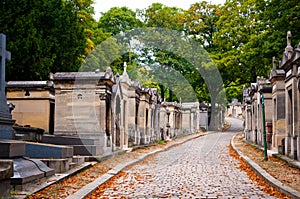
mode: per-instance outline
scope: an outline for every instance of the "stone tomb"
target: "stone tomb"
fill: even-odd
[[[243,99],[244,104],[246,112],[245,115],[245,122],[244,127],[245,125],[244,133],[245,131],[246,140],[252,142],[261,146],[263,146],[263,135],[262,112],[262,92],[264,95],[265,117],[266,124],[271,124],[272,122],[273,109],[272,98],[272,86],[268,80],[262,77],[257,77],[257,83],[252,83],[250,88],[244,90]],[[269,147],[272,140],[272,135],[269,133],[267,141],[269,142]],[[267,127],[266,130],[267,133]]]
[[[200,113],[199,118],[199,126],[201,129],[202,130],[207,130],[208,128],[208,105],[204,103],[200,103],[199,106],[200,110],[199,115]]]
[[[133,146],[153,143],[161,139],[160,121],[161,99],[158,93],[157,89],[151,88],[143,88],[138,81],[132,82],[129,80],[127,73],[122,75],[121,83],[124,88],[128,88],[123,90],[126,91],[128,108],[127,116],[128,126],[128,138],[129,146]]]
[[[257,106],[257,143],[261,146],[265,145],[264,144],[263,139],[263,132],[262,113],[262,92],[264,96],[265,117],[265,122],[267,137],[268,146],[270,149],[270,144],[272,141],[272,136],[270,131],[268,134],[267,128],[267,124],[272,124],[273,107],[272,106],[272,86],[269,81],[269,80],[262,77],[257,77],[257,97],[258,101]]]
[[[112,117],[114,126],[113,127],[112,139],[114,150],[123,149],[127,149],[128,147],[129,132],[128,131],[128,120],[129,112],[133,112],[129,108],[129,88],[131,84],[131,81],[126,71],[126,63],[124,63],[124,71],[122,75],[121,76],[117,75],[116,76],[116,83],[112,88],[113,93],[112,94],[112,106],[113,106],[112,110],[113,112]]]
[[[139,118],[140,124],[139,122],[140,140],[140,144],[147,144],[151,143],[151,139],[150,141],[151,135],[151,130],[150,126],[151,122],[151,93],[149,88],[142,88],[142,90],[140,92],[139,114]]]
[[[140,145],[141,137],[139,128],[140,124],[139,114],[140,110],[140,93],[142,88],[139,82],[131,82],[127,81],[126,86],[128,86],[127,92],[128,96],[128,107],[130,107],[128,113],[128,131],[129,135],[128,136],[129,138],[128,143],[130,147],[133,146]],[[126,83],[122,81],[122,86]]]
[[[54,111],[55,105],[54,90],[54,86],[52,81],[9,81],[6,87],[6,91],[7,101],[15,105],[15,108],[12,113],[12,116],[18,125],[29,125],[33,127],[44,129],[45,133],[49,134],[53,134],[54,130]]]
[[[178,136],[180,136],[182,133],[182,118],[181,105],[176,102],[163,102],[162,105],[160,116],[161,129],[162,129],[165,135],[166,139],[171,138]]]
[[[44,135],[41,142],[44,143],[59,145],[70,146],[74,147],[73,148],[73,153],[74,155],[87,156],[95,156],[96,154],[96,146],[94,140],[92,139],[83,138],[78,136],[68,136],[50,135]]]
[[[200,130],[200,111],[199,106],[201,105],[197,102],[192,102],[194,103],[182,103],[182,130],[185,134],[189,134],[197,132]]]
[[[29,182],[33,181],[33,180],[49,176],[54,174],[55,173],[54,169],[52,169],[46,166],[42,161],[26,158],[23,156],[27,156],[25,150],[26,152],[26,143],[21,141],[9,140],[0,140],[0,146],[1,156],[0,158],[8,159],[8,158],[13,160],[14,170],[14,174],[12,178],[11,176],[11,183],[17,191],[18,190],[22,190],[22,185]],[[34,154],[38,153],[40,150],[38,149],[34,151]]]
[[[229,105],[228,109],[227,110],[227,115],[230,116],[234,117],[238,118],[236,117],[241,117],[242,115],[242,104],[237,100],[239,99],[232,99],[232,101]]]
[[[54,174],[54,170],[47,167],[45,164],[38,160],[26,159],[22,157],[25,155],[25,143],[20,141],[10,140],[12,137],[12,126],[15,121],[11,119],[11,115],[7,103],[5,95],[5,60],[10,57],[10,53],[6,52],[5,48],[6,40],[5,35],[0,34],[0,45],[1,59],[0,68],[1,72],[0,85],[0,107],[1,105],[0,113],[0,144],[1,158],[8,159],[12,159],[14,167],[14,175],[10,178],[11,182],[14,186],[28,182],[39,178],[48,176]],[[8,163],[4,161],[0,161],[0,168],[2,169],[0,173],[5,173],[9,174],[1,177],[0,176],[1,193],[3,197],[9,197],[8,191],[10,191],[7,181],[7,177],[11,176],[11,167],[6,167]],[[4,191],[2,187],[7,187]],[[7,172],[4,170],[8,170]]]
[[[285,135],[285,127],[286,129],[285,120],[285,85],[284,81],[285,77],[285,73],[284,70],[279,70],[277,69],[277,65],[275,59],[275,57],[273,57],[273,69],[271,70],[269,78],[271,82],[272,86],[272,104],[273,108],[272,129],[273,134],[272,137],[272,150],[278,151],[278,146],[282,144],[282,139],[284,139]]]
[[[159,123],[160,119],[161,101],[161,97],[159,96],[158,89],[156,88],[151,88],[150,91],[151,95],[150,106],[150,142],[153,143],[158,141],[161,140],[160,124]]]
[[[285,115],[286,127],[285,132],[286,130],[285,143],[285,155],[287,155],[294,159],[300,159],[300,141],[299,132],[300,134],[299,125],[299,109],[300,111],[299,104],[299,83],[298,79],[299,75],[299,71],[300,44],[294,51],[292,46],[291,41],[292,36],[290,30],[287,33],[287,45],[283,54],[280,65],[280,68],[285,71],[285,111],[286,109]]]
[[[50,75],[50,79],[54,82],[55,86],[55,127],[54,134],[60,136],[72,136],[81,138],[94,140],[94,144],[96,147],[96,155],[108,154],[112,153],[112,131],[113,127],[112,112],[112,87],[115,83],[115,79],[110,68],[109,68],[104,72],[63,72],[52,74]]]

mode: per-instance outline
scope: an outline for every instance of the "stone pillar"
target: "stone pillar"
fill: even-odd
[[[12,126],[15,122],[15,120],[12,120],[12,116],[9,110],[5,94],[5,84],[6,86],[5,77],[5,73],[6,67],[5,69],[6,60],[10,60],[11,56],[10,52],[6,51],[6,37],[4,34],[0,34],[0,69],[1,73],[0,78],[0,139],[12,139],[13,135],[12,134]]]
[[[284,70],[277,70],[277,66],[276,61],[274,56],[273,61],[273,68],[270,73],[270,80],[272,84],[272,93],[273,115],[272,122],[273,126],[272,145],[272,150],[278,151],[278,147],[281,146],[282,140],[285,136],[285,127],[286,129],[285,120],[285,113],[286,109],[285,98],[285,84],[284,82],[285,78],[285,74]],[[283,152],[282,149],[281,152]]]
[[[294,144],[294,134],[295,130],[299,131],[294,128],[298,128],[297,121],[295,120],[297,117],[297,109],[295,102],[297,102],[297,99],[295,99],[296,95],[295,94],[295,88],[297,88],[295,78],[296,72],[294,64],[292,62],[293,52],[294,54],[293,48],[291,44],[291,33],[289,30],[287,33],[287,45],[283,54],[283,56],[280,62],[280,69],[284,70],[285,72],[285,92],[286,114],[286,126],[285,147],[285,154],[291,157],[294,156],[295,145]]]

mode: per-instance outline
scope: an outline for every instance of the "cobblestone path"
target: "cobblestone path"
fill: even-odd
[[[160,153],[151,158],[143,163],[136,165],[125,171],[125,174],[114,182],[112,187],[107,189],[100,198],[118,198],[122,197],[127,198],[200,198],[273,198],[265,193],[258,187],[257,183],[250,180],[245,173],[236,167],[239,163],[234,158],[229,155],[229,147],[230,140],[235,133],[233,132],[215,132],[193,140],[181,145]],[[242,127],[241,122],[237,120],[231,120],[232,124],[231,131],[239,131]]]

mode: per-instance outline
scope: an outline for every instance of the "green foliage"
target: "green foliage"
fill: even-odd
[[[159,140],[158,143],[159,144],[161,145],[165,143],[164,142],[163,140]]]
[[[263,38],[264,56],[268,58],[270,65],[271,65],[272,56],[281,57],[285,47],[286,47],[286,37],[287,31],[292,31],[292,37],[294,46],[297,46],[300,41],[300,33],[299,35],[300,26],[299,22],[300,14],[299,10],[300,6],[300,1],[287,0],[287,1],[272,0],[272,1],[269,0],[259,8],[262,10],[260,17],[264,23],[266,28],[265,29],[266,33]]]
[[[292,31],[294,47],[300,40],[300,24],[298,20],[300,16],[300,2],[290,0],[286,1],[274,0],[227,0],[224,5],[214,5],[204,1],[194,4],[187,10],[167,6],[160,3],[154,3],[147,8],[135,12],[125,7],[119,8],[115,7],[104,13],[97,23],[93,18],[94,10],[92,6],[93,0],[42,0],[38,1],[22,0],[1,0],[0,5],[0,31],[7,35],[7,49],[12,52],[12,61],[7,63],[7,80],[37,80],[48,79],[49,72],[64,71],[77,71],[88,53],[89,54],[80,70],[89,71],[99,69],[103,70],[110,65],[114,72],[121,74],[123,70],[123,63],[128,62],[128,72],[132,79],[139,79],[143,85],[160,89],[163,95],[178,101],[182,95],[188,100],[193,100],[194,96],[187,94],[193,92],[199,101],[214,102],[225,100],[225,93],[229,99],[236,98],[240,99],[243,86],[255,81],[257,76],[268,76],[273,56],[280,57],[286,45],[286,34],[288,30]],[[132,39],[128,31],[137,29],[141,27],[157,27],[168,30],[177,30],[180,36],[157,34],[158,30],[147,36],[139,33],[140,46],[134,49],[131,45]],[[219,81],[213,81],[216,65],[223,79],[222,86]],[[191,53],[191,49],[198,49],[204,47],[203,52]],[[119,35],[125,35],[121,41]],[[214,63],[204,60],[211,59]],[[109,38],[112,34],[116,38]],[[187,84],[191,86],[182,88]],[[191,41],[196,41],[196,45]],[[223,85],[226,89],[222,90]]]
[[[7,80],[43,80],[48,78],[50,72],[65,71],[76,71],[79,67],[82,61],[86,41],[83,29],[80,25],[77,15],[77,11],[75,11],[72,2],[68,1],[52,0],[31,1],[29,0],[2,0],[0,6],[0,11],[1,15],[0,22],[0,31],[7,35],[7,49],[12,52],[12,60],[7,65]]]
[[[94,71],[98,69],[101,71],[105,71],[108,65],[109,67],[113,62],[113,61],[119,57],[119,46],[114,38],[110,37],[96,46],[94,50],[89,54],[82,65],[80,69],[80,71]]]
[[[177,31],[183,30],[184,26],[185,18],[185,11],[182,9],[174,7],[169,7],[164,5],[160,3],[154,3],[151,5],[146,9],[144,10],[139,10],[138,14],[140,18],[141,18],[145,21],[146,26],[151,27],[165,28],[173,30],[179,30]]]
[[[205,1],[201,1],[201,2],[193,4],[191,6],[188,10],[186,16],[185,14],[186,20],[185,19],[186,24],[185,31],[187,35],[190,35],[203,46],[206,50],[211,51],[215,50],[215,47],[213,42],[214,34],[214,33],[218,31],[217,25],[217,21],[218,21],[221,15],[220,8],[220,6],[218,5],[211,4]]]
[[[119,7],[112,7],[108,12],[104,13],[101,13],[104,15],[99,19],[98,26],[98,27],[103,29],[104,32],[111,33],[112,35],[116,35],[122,31],[122,32],[130,30],[135,27],[142,27],[143,23],[136,17],[136,13],[128,8],[126,7],[117,8]]]

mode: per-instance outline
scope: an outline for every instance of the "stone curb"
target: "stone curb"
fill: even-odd
[[[115,167],[92,182],[86,185],[80,189],[72,195],[69,196],[65,199],[83,199],[85,198],[92,193],[100,186],[122,171],[130,166],[135,164],[141,161],[150,156],[167,150],[171,148],[187,142],[194,139],[207,135],[209,133],[204,133],[191,138],[189,138],[180,142],[181,141],[174,142],[174,143],[162,148],[163,149],[158,149],[156,150],[140,156],[136,159],[131,161],[124,164],[120,164]]]
[[[248,157],[243,155],[236,147],[234,141],[236,135],[232,137],[231,144],[233,148],[238,154],[251,168],[256,174],[263,178],[265,182],[266,182],[271,186],[277,188],[278,190],[294,199],[300,199],[300,192],[297,191],[285,185],[266,172],[266,171]]]

